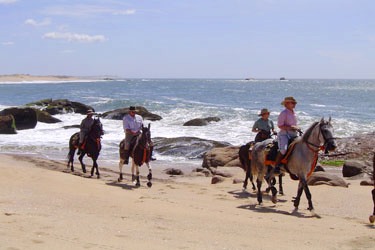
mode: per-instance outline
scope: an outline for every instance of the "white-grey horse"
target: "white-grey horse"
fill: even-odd
[[[287,161],[285,164],[285,168],[290,174],[299,180],[297,195],[294,200],[294,205],[297,210],[299,205],[301,194],[304,190],[308,201],[308,210],[312,211],[313,207],[310,190],[307,184],[307,178],[315,168],[318,156],[318,152],[324,148],[327,151],[333,151],[336,147],[335,139],[333,136],[333,128],[331,122],[331,117],[327,122],[322,118],[320,122],[314,122],[306,131],[303,136],[301,136],[295,139],[289,148],[286,154]],[[260,205],[262,202],[262,198],[261,187],[263,179],[267,171],[265,160],[269,151],[268,146],[272,142],[272,138],[256,144],[253,149],[252,156],[252,174],[257,177],[257,199]],[[276,203],[276,192],[272,192],[272,201]]]

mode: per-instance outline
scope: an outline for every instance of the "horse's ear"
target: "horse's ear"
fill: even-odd
[[[151,123],[148,124],[148,129],[150,130]]]
[[[324,123],[324,117],[322,117],[320,121],[320,123]]]
[[[327,122],[331,123],[331,116],[329,116],[329,121]]]

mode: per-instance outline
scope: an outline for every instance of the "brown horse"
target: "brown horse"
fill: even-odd
[[[83,162],[83,157],[87,154],[93,161],[93,165],[91,171],[91,176],[93,176],[95,168],[96,172],[97,178],[101,178],[100,177],[97,161],[99,154],[101,150],[101,137],[104,133],[102,125],[99,118],[96,118],[88,134],[85,142],[79,158],[83,172],[86,173],[86,168]],[[69,144],[68,162],[67,167],[70,167],[72,172],[74,172],[74,168],[73,164],[74,160],[74,155],[79,143],[79,131],[70,137]]]

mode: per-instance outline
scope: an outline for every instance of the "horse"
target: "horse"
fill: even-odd
[[[151,187],[152,185],[152,169],[149,163],[150,162],[152,150],[151,151],[152,144],[151,140],[150,123],[147,128],[142,125],[141,129],[141,133],[136,137],[135,136],[134,145],[132,142],[129,150],[130,152],[130,156],[132,159],[132,165],[131,169],[132,175],[132,182],[134,182],[136,187],[140,187],[139,167],[143,165],[144,162],[147,165],[149,172],[147,176],[148,181],[146,186]],[[122,170],[124,164],[125,156],[125,138],[119,143],[119,156],[120,154],[119,168],[120,172],[118,180],[120,183],[123,179],[123,175]]]
[[[374,205],[373,214],[369,216],[369,219],[370,223],[374,223],[375,221],[375,154],[374,152],[373,161],[373,171],[372,175],[373,177],[374,187],[372,191],[372,197]]]
[[[253,181],[253,176],[251,172],[251,153],[250,148],[254,146],[256,142],[253,141],[241,146],[238,153],[240,162],[241,163],[241,167],[245,172],[245,178],[243,186],[243,190],[247,190],[248,180],[250,180],[252,185],[252,190],[255,191],[256,189],[255,185]],[[267,182],[269,186],[266,190],[266,192],[269,192],[275,184],[276,180],[273,176],[271,177],[270,169],[269,167],[265,177]],[[279,191],[280,194],[283,195],[282,176],[284,175],[281,171],[278,175]]]
[[[96,171],[97,178],[101,178],[100,177],[97,161],[101,148],[101,137],[104,133],[102,125],[99,118],[95,118],[92,126],[89,132],[88,132],[86,140],[83,145],[83,149],[81,149],[81,153],[78,159],[80,161],[83,173],[86,173],[86,167],[83,162],[83,158],[86,154],[93,159],[93,165],[91,171],[91,178],[94,174],[94,168]],[[74,168],[73,164],[75,152],[79,145],[79,139],[80,133],[78,132],[70,136],[69,145],[68,162],[67,167],[70,167],[72,172],[74,172]]]
[[[297,211],[303,190],[305,192],[308,202],[308,210],[312,212],[314,209],[309,188],[307,184],[307,177],[309,177],[315,168],[318,157],[318,152],[323,149],[327,151],[333,151],[337,147],[333,133],[333,129],[330,116],[329,121],[325,121],[323,117],[319,122],[314,122],[306,131],[303,136],[296,138],[290,145],[282,162],[285,164],[285,168],[292,178],[299,180],[297,195],[293,200],[295,209]],[[268,145],[273,142],[271,138],[255,145],[252,154],[251,170],[253,175],[257,177],[257,200],[259,204],[262,204],[262,198],[261,187],[263,178],[267,171],[268,166],[264,163],[268,152]],[[277,201],[274,191],[272,194],[272,202],[276,203]]]

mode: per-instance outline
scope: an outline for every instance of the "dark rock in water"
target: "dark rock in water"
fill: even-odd
[[[229,167],[235,166],[237,167],[241,167],[240,161],[238,156],[239,148],[238,146],[227,146],[229,147],[215,148],[214,148],[207,152],[204,156],[202,167],[207,168],[215,167],[220,167],[224,166]]]
[[[36,111],[37,115],[37,119],[39,122],[48,123],[55,123],[62,122],[62,121],[52,116],[52,115],[45,111],[42,111],[38,109],[33,109]]]
[[[374,180],[362,180],[360,183],[361,186],[373,186],[374,184]]]
[[[352,160],[350,160],[345,162],[342,169],[343,177],[350,177],[361,174],[366,167],[364,163],[360,161]]]
[[[169,169],[165,169],[165,173],[171,175],[184,175],[183,171],[179,169],[173,168],[167,168]]]
[[[64,129],[68,129],[75,128],[80,129],[80,125],[69,125],[67,126],[63,126]]]
[[[14,117],[11,115],[0,115],[0,134],[15,134],[17,133],[16,130]]]
[[[206,140],[194,137],[188,137],[166,138],[156,137],[152,139],[154,143],[154,150],[162,155],[166,155],[181,156],[186,157],[192,159],[198,158],[202,158],[205,152],[213,148],[218,147],[224,147],[230,145],[229,143],[210,140]]]
[[[35,128],[35,127],[37,123],[37,115],[35,110],[31,108],[18,108],[14,107],[16,108],[9,108],[5,109],[0,112],[0,115],[11,115],[14,117],[16,129],[18,130],[31,129]]]
[[[129,110],[128,106],[127,108],[123,108],[110,111],[103,113],[102,116],[103,118],[117,120],[122,120],[125,115],[128,114]],[[141,106],[136,106],[137,112],[137,114],[141,115],[144,118],[142,119],[153,121],[161,120],[162,118],[161,116],[154,114],[150,112],[145,108]]]
[[[203,126],[207,125],[211,122],[216,122],[220,121],[220,118],[218,117],[208,117],[206,118],[198,118],[190,120],[189,121],[184,123],[183,126]]]
[[[320,185],[324,184],[326,185],[335,186],[348,187],[349,184],[345,182],[346,181],[342,178],[336,175],[327,173],[328,172],[313,172],[311,176],[307,179],[307,184],[312,186],[316,185]]]
[[[91,110],[95,111],[92,107],[79,102],[74,102],[67,99],[58,99],[54,100],[50,99],[44,99],[38,101],[26,104],[26,106],[32,106],[37,108],[43,111],[45,111],[52,115],[68,113],[75,112],[75,113],[86,114],[87,110],[91,109]]]

